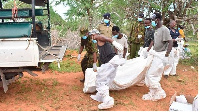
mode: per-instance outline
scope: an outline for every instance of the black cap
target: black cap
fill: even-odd
[[[183,25],[179,25],[179,28],[184,29],[184,26]]]
[[[145,14],[141,13],[140,12],[139,17],[144,17],[144,15]]]
[[[157,19],[157,18],[161,20],[162,19],[162,15],[159,13],[155,12],[152,16],[151,18],[153,19]]]
[[[103,17],[108,19],[109,17],[110,19],[110,13],[105,13],[103,16]]]

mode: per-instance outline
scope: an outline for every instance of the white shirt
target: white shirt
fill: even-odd
[[[121,34],[123,35],[121,39],[119,39],[112,37],[113,40],[119,43],[124,47],[122,48],[128,48],[127,37],[125,34]],[[123,55],[124,50],[121,52],[118,51],[118,54],[122,54]]]

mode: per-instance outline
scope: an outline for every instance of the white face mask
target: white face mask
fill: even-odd
[[[146,29],[150,28],[150,26],[145,26]]]
[[[109,19],[104,19],[104,23],[107,23],[105,24],[109,23]]]
[[[154,28],[157,24],[155,21],[152,21],[152,25]]]
[[[92,39],[93,44],[94,43],[97,43],[97,41]]]
[[[143,21],[143,18],[138,18],[139,23],[140,22]]]

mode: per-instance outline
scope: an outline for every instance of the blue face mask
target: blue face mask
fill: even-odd
[[[92,40],[93,43],[97,43],[97,41],[96,40]]]
[[[109,23],[109,20],[108,19],[104,19],[104,23],[107,23],[105,24]]]
[[[118,38],[118,35],[115,35],[112,37],[117,38]]]
[[[180,28],[177,29],[180,30]]]
[[[87,36],[84,36],[81,38],[86,39],[87,39]]]
[[[150,28],[150,26],[145,26],[146,29]]]
[[[138,18],[138,20],[140,23],[143,19],[142,18]]]
[[[152,21],[152,26],[155,27],[157,25],[155,21]]]

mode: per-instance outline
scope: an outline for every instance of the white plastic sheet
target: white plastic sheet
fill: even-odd
[[[109,85],[109,89],[112,90],[119,90],[127,88],[136,84],[143,80],[145,76],[146,72],[150,66],[151,63],[153,58],[153,55],[149,55],[145,60],[143,56],[139,57],[129,60],[127,60],[125,64],[121,66],[118,66],[116,76],[114,79],[114,81]],[[91,68],[87,68],[85,75],[85,81],[83,91],[85,93],[92,93],[96,91],[95,83],[96,79],[97,72],[93,72],[93,69]],[[98,66],[97,71],[99,68]]]

